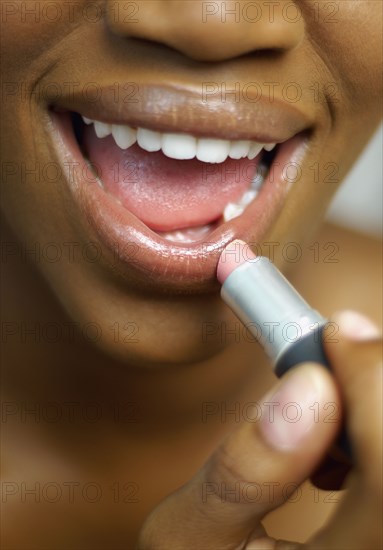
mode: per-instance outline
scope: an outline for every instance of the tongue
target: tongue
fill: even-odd
[[[122,205],[134,214],[150,228],[157,231],[169,231],[191,227],[203,226],[218,220],[229,202],[236,202],[249,187],[256,174],[258,158],[252,160],[246,159],[236,160],[228,158],[225,162],[218,164],[205,163],[196,159],[188,160],[177,160],[168,158],[161,152],[146,152],[136,144],[126,150],[119,149],[111,135],[102,139],[97,138],[92,125],[84,129],[83,144],[89,159],[94,165],[106,190],[120,201]]]

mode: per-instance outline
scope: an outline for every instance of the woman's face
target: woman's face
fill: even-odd
[[[379,122],[381,90],[381,34],[382,4],[374,0],[324,1],[301,0],[214,2],[194,0],[116,1],[57,0],[49,2],[2,2],[2,208],[19,241],[18,253],[10,242],[5,253],[33,257],[55,293],[81,330],[89,331],[107,353],[137,364],[183,363],[210,357],[226,344],[221,332],[228,312],[220,301],[215,271],[220,251],[234,238],[242,238],[267,255],[272,250],[274,260],[280,265],[294,259],[321,220],[333,193]],[[87,124],[76,114],[109,125]],[[270,155],[264,151],[277,143]],[[244,211],[244,195],[250,202]],[[260,189],[251,191],[253,180]]]

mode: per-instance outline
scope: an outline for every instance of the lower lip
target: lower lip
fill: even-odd
[[[70,114],[50,112],[53,125],[54,142],[63,171],[67,176],[68,187],[100,243],[110,253],[105,255],[112,257],[114,264],[113,268],[120,276],[141,288],[149,289],[159,292],[185,294],[209,292],[217,292],[220,286],[216,279],[216,269],[221,252],[230,241],[238,239],[248,242],[260,242],[275,220],[282,207],[290,184],[286,181],[284,168],[295,159],[300,159],[304,150],[305,140],[302,135],[297,135],[280,146],[272,168],[267,176],[256,198],[239,217],[223,223],[211,231],[206,239],[190,243],[177,243],[165,239],[150,229],[102,188],[95,178],[84,177],[88,169],[84,158],[74,135]],[[69,171],[68,166],[77,167]]]

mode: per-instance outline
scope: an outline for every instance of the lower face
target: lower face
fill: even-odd
[[[357,46],[353,60],[347,58],[355,36],[345,21],[341,36],[328,27],[311,31],[322,39],[323,49],[314,55],[309,39],[286,58],[268,54],[231,60],[217,66],[194,62],[184,65],[176,52],[147,43],[106,41],[103,24],[86,26],[74,38],[59,28],[40,34],[26,27],[25,41],[16,41],[8,28],[5,33],[2,118],[2,156],[3,162],[2,205],[6,218],[20,240],[20,250],[38,246],[37,264],[60,302],[80,327],[94,324],[100,336],[97,342],[104,352],[132,364],[162,365],[186,363],[210,358],[224,347],[219,328],[230,317],[220,298],[215,272],[220,251],[237,237],[250,243],[257,253],[268,254],[272,242],[276,261],[283,269],[286,258],[280,253],[290,242],[302,248],[321,221],[332,195],[380,120],[380,78],[362,65],[370,46]],[[210,82],[226,82],[228,90],[238,85],[239,94],[222,99],[222,87],[205,87]],[[270,87],[262,83],[274,81],[278,73],[271,102]],[[250,88],[249,81],[262,84]]]

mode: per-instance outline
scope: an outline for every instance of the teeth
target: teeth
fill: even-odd
[[[212,230],[213,226],[211,223],[205,226],[190,228],[168,232],[158,233],[164,238],[170,241],[182,243],[191,243],[202,239]],[[226,207],[223,213],[223,218],[225,222],[241,215],[249,204],[254,200],[258,193],[258,191],[252,188],[246,191],[237,203],[229,203]]]
[[[120,149],[127,149],[136,143],[143,149],[149,152],[154,152],[162,150],[163,154],[170,158],[181,160],[186,160],[196,158],[205,163],[223,163],[228,157],[235,159],[248,158],[252,161],[263,149],[270,151],[276,147],[275,143],[265,145],[249,140],[232,141],[212,138],[197,138],[189,134],[163,133],[142,128],[135,129],[126,125],[109,124],[82,117],[85,124],[94,124],[95,132],[98,138],[103,138],[111,134]]]
[[[239,204],[245,208],[252,202],[257,195],[259,193],[255,190],[251,189],[247,191],[246,191],[241,199],[240,198]]]
[[[103,138],[107,136],[112,133],[112,127],[110,124],[106,124],[101,122],[94,122],[94,124],[95,132],[98,138]]]
[[[226,222],[241,215],[249,204],[254,200],[258,193],[258,191],[254,189],[250,189],[244,193],[237,203],[228,203],[224,210],[223,215],[224,221]]]
[[[179,230],[172,231],[159,233],[160,236],[170,241],[182,243],[190,243],[198,241],[205,237],[213,228],[213,224],[206,224],[208,225],[197,227],[187,228]]]
[[[266,144],[264,145],[264,149],[267,151],[271,151],[275,148],[276,144],[277,143],[272,143],[270,144]]]
[[[265,166],[261,164],[260,166],[256,176],[252,182],[249,190],[245,191],[241,198],[235,203],[228,203],[223,212],[223,218],[225,222],[226,222],[241,215],[249,204],[255,199],[258,194],[258,192],[261,187],[265,177],[267,171]]]
[[[253,142],[250,148],[249,155],[248,153],[248,157],[251,161],[253,159],[259,154],[263,147],[263,145]]]
[[[163,154],[173,159],[186,160],[196,158],[202,162],[213,163],[223,163],[228,157],[235,159],[248,158],[252,160],[260,153],[263,148],[267,151],[272,151],[277,143],[263,144],[248,140],[233,141],[210,138],[197,138],[189,134],[163,133],[141,128],[135,129],[126,125],[109,124],[82,117],[85,124],[94,124],[95,132],[98,138],[103,138],[112,134],[117,146],[125,150],[132,146],[136,141],[141,148],[149,152],[154,152],[162,150]],[[241,215],[247,207],[256,197],[265,177],[266,167],[261,164],[257,168],[257,173],[249,188],[236,203],[228,203],[223,212],[223,218],[225,222]],[[201,238],[206,232],[210,231],[210,225],[205,227],[164,233],[164,238],[178,242],[192,242]]]
[[[229,154],[230,158],[235,159],[240,159],[248,156],[252,142],[250,141],[232,141],[231,144]]]
[[[136,142],[137,138],[137,131],[127,126],[119,125],[112,125],[112,134],[116,143],[120,148],[124,150],[130,147]]]
[[[195,157],[197,152],[197,139],[190,135],[182,134],[164,134],[162,140],[162,150],[165,155],[171,158],[175,159],[184,160],[191,159]]]
[[[236,204],[232,203],[228,203],[228,204],[225,208],[223,214],[223,218],[225,222],[229,221],[239,216],[243,213],[244,209],[244,208]]]
[[[206,138],[202,138],[198,140],[197,151],[197,159],[204,162],[215,163],[220,163],[224,162],[227,158],[229,153],[230,147],[230,142],[226,140],[214,139]]]
[[[139,146],[143,149],[149,152],[155,152],[160,150],[162,145],[162,134],[158,132],[153,131],[141,128],[137,128],[137,141]]]

